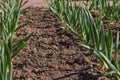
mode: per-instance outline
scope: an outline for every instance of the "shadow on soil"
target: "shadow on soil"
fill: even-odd
[[[107,79],[102,79],[100,78],[104,76],[103,75],[99,73],[88,73],[88,71],[87,70],[91,68],[86,68],[82,70],[77,70],[73,72],[66,75],[55,78],[52,80],[66,80],[66,78],[69,78],[73,76],[77,76],[79,78],[75,80],[105,80]],[[39,72],[43,73],[41,72],[45,73],[43,72],[49,72],[54,71],[52,72],[57,71],[62,72],[66,71],[64,72],[68,71],[72,71],[74,70],[69,70],[65,69],[67,70],[43,70]]]

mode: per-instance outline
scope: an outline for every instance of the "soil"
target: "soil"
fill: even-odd
[[[30,7],[34,7],[47,8],[48,6],[46,2],[44,1],[46,0],[22,0],[24,1],[28,1],[23,7],[25,8]],[[50,1],[52,0],[47,0]]]
[[[34,8],[28,8],[27,10],[28,12],[20,17],[20,22],[29,21],[30,21],[30,23],[20,30],[18,31],[16,39],[22,38],[26,36],[31,33],[33,33],[33,35],[29,41],[27,42],[26,46],[13,60],[13,80],[115,80],[117,79],[111,77],[110,79],[109,78],[105,76],[105,70],[102,70],[100,63],[95,57],[93,54],[81,47],[81,43],[71,31],[65,28],[65,26],[52,12],[47,9],[48,6],[42,1],[44,0],[29,0],[28,3],[22,8],[26,8],[31,6]],[[112,28],[113,34],[116,34],[116,29],[120,28],[119,27],[119,23],[116,28],[114,24],[113,23]]]
[[[99,62],[92,54],[83,48],[81,47],[81,43],[71,31],[65,28],[65,25],[57,18],[55,16],[52,12],[46,9],[36,8],[31,8],[27,9],[28,12],[20,17],[20,22],[28,21],[32,22],[20,30],[17,34],[17,39],[20,38],[24,37],[33,32],[33,35],[31,39],[27,42],[26,46],[13,60],[13,80],[108,80],[108,78],[104,76],[105,72],[106,71],[102,70]]]

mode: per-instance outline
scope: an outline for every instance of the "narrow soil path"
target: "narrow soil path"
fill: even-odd
[[[13,62],[14,66],[13,69],[14,75],[13,73],[14,79],[15,80],[107,80],[105,76],[104,78],[104,71],[101,70],[101,67],[99,63],[95,58],[95,57],[85,50],[80,47],[81,43],[68,29],[64,29],[64,24],[61,23],[55,16],[51,11],[37,8],[31,8],[26,10],[29,11],[25,14],[21,16],[20,20],[21,22],[26,21],[26,20],[31,22],[30,24],[26,26],[17,33],[17,38],[19,38],[24,37],[32,32],[33,32],[33,36],[32,37],[29,41],[24,49],[14,58]]]
[[[26,8],[27,7],[34,7],[45,8],[49,6],[45,3],[45,0],[28,0],[28,1],[25,5],[24,7]],[[22,1],[27,1],[25,0],[24,0]]]

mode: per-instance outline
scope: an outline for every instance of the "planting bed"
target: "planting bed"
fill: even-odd
[[[17,32],[17,36],[16,39],[22,38],[31,33],[33,33],[33,34],[32,38],[28,41],[26,46],[13,60],[13,80],[108,80],[110,79],[106,77],[105,74],[106,71],[102,69],[100,62],[96,59],[94,55],[82,47],[81,48],[82,43],[77,38],[70,30],[66,29],[64,24],[47,8],[39,8],[42,7],[47,7],[47,5],[44,5],[42,1],[43,0],[38,0],[41,2],[38,2],[38,6],[33,4],[37,4],[37,0],[36,0],[32,5],[32,1],[33,0],[29,1],[24,8],[29,6],[30,5],[34,6],[36,8],[28,8],[26,13],[20,17],[20,22],[29,21],[31,22],[26,26]],[[114,37],[115,37],[116,31],[119,27],[119,24],[116,25],[112,24],[111,23]],[[111,77],[110,80],[116,80],[116,79]],[[104,23],[105,27],[107,26],[105,21]],[[108,32],[107,28],[104,29]],[[93,16],[95,17],[95,13]]]
[[[64,28],[65,27],[55,16],[51,11],[43,9],[37,8],[31,8],[26,10],[29,11],[24,15],[21,16],[20,20],[21,22],[27,20],[31,22],[31,23],[24,28],[21,29],[17,34],[18,37],[16,38],[20,38],[23,37],[32,32],[33,32],[33,36],[32,37],[29,41],[24,49],[24,50],[21,51],[20,54],[15,57],[13,61],[14,63],[13,72],[14,80],[108,80],[104,75],[104,70],[103,72],[99,63],[95,58],[93,55],[92,55],[87,51],[86,51],[80,47],[81,43],[70,31]]]

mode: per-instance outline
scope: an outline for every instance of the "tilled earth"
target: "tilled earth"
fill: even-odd
[[[32,38],[28,41],[26,46],[13,60],[13,76],[14,80],[108,80],[103,74],[105,73],[104,72],[101,68],[99,61],[97,61],[93,55],[81,47],[81,43],[69,30],[65,28],[65,25],[60,22],[59,19],[57,19],[51,11],[45,9],[35,8],[30,8],[27,13],[21,16],[20,21],[21,22],[28,21],[32,22],[20,30],[17,34],[17,38],[21,38],[24,37],[33,32],[33,34]]]

